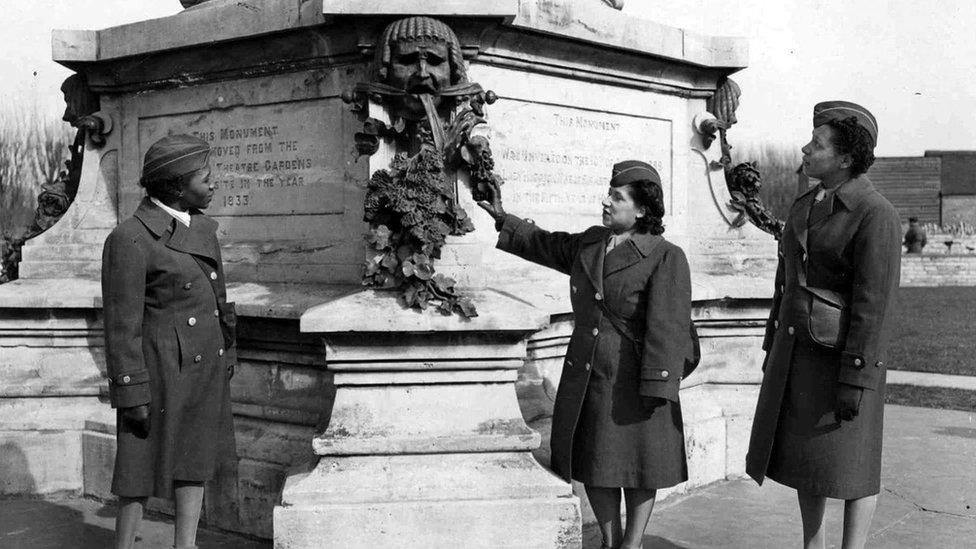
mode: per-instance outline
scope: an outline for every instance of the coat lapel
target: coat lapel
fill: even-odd
[[[808,253],[808,226],[810,209],[816,194],[817,187],[815,186],[799,197],[795,203],[796,212],[790,219],[795,236],[804,254]]]
[[[173,250],[205,258],[212,262],[216,263],[219,256],[216,239],[212,237],[216,229],[216,222],[195,210],[191,211],[191,224],[188,228],[151,202],[148,198],[144,198],[134,214],[156,237],[161,239],[166,238],[165,245]],[[169,234],[168,238],[164,235]]]
[[[610,233],[608,228],[603,230],[598,230],[588,231],[581,242],[579,254],[580,260],[584,271],[597,292],[603,293],[604,258],[606,254],[606,250],[607,240]]]
[[[848,181],[840,185],[834,194],[830,206],[829,212],[825,215],[811,224],[807,223],[811,229],[815,228],[824,223],[829,219],[842,207],[850,211],[854,209],[866,195],[874,190],[873,184],[866,176],[859,176]]]
[[[606,256],[603,267],[603,276],[605,277],[631,266],[649,255],[650,251],[654,249],[664,238],[659,235],[655,235],[644,233],[635,233],[622,245],[615,248],[609,253]]]

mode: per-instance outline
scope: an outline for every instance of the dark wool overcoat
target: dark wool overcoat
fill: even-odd
[[[112,490],[115,495],[131,497],[151,496],[172,498],[174,480],[205,481],[212,477],[218,458],[234,458],[233,429],[229,396],[229,379],[236,361],[235,338],[236,317],[233,304],[227,302],[215,221],[193,210],[189,228],[145,198],[133,216],[119,225],[107,238],[103,252],[102,281],[107,367],[111,405],[118,408],[150,404],[151,424],[148,438],[138,438],[123,422],[119,412],[117,434],[118,445]]]
[[[606,254],[610,230],[598,226],[576,234],[543,231],[529,221],[508,215],[501,229],[497,247],[533,262],[568,274],[575,322],[555,400],[551,441],[551,468],[565,480],[575,479],[591,486],[649,488],[667,487],[688,480],[679,393],[679,384],[685,362],[692,357],[693,345],[689,332],[691,296],[689,265],[682,250],[659,235],[636,234]],[[624,338],[601,310],[600,301],[629,328],[635,339]],[[651,411],[642,406],[642,395],[667,399],[665,404]]]
[[[894,207],[878,192],[866,177],[857,177],[839,186],[824,215],[810,224],[810,213],[816,194],[813,190],[801,196],[792,206],[779,247],[779,257],[774,298],[763,347],[767,351],[763,379],[754,420],[747,459],[747,473],[761,484],[765,476],[806,493],[842,499],[853,499],[879,493],[885,380],[885,323],[900,277],[900,222]],[[797,273],[806,265],[807,287],[830,289],[842,295],[850,306],[850,320],[843,349],[831,349],[813,342],[809,329],[809,293],[799,287]],[[835,401],[838,382],[864,388],[858,415],[853,421],[838,421],[835,417]]]

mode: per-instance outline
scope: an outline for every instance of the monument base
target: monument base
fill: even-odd
[[[311,470],[292,473],[285,485],[282,504],[274,512],[275,548],[280,549],[319,548],[326,539],[330,546],[349,548],[414,547],[555,548],[581,547],[581,520],[579,500],[572,494],[571,486],[545,470],[527,453],[511,453],[322,457]]]
[[[302,332],[320,334],[325,340],[326,360],[337,391],[324,431],[311,442],[318,457],[304,468],[290,471],[274,516],[275,547],[282,549],[312,548],[327,545],[346,548],[409,547],[463,547],[560,548],[581,546],[581,509],[571,485],[544,468],[531,454],[540,446],[540,436],[525,425],[514,387],[526,356],[526,338],[547,323],[548,315],[517,299],[490,290],[469,292],[480,316],[461,322],[447,316],[403,310],[389,292],[359,292],[310,309],[300,318]]]

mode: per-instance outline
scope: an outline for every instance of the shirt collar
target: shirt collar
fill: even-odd
[[[191,215],[189,211],[182,212],[174,209],[168,206],[158,199],[154,197],[149,197],[151,202],[176,219],[189,228],[191,220]]]

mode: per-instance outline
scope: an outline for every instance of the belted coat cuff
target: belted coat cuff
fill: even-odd
[[[872,390],[876,390],[884,373],[883,363],[879,360],[872,363],[863,356],[845,351],[842,353],[840,369],[838,377],[839,382]]]
[[[151,400],[149,385],[149,375],[147,370],[140,370],[135,372],[118,374],[108,379],[110,404],[114,408],[126,408],[149,404]]]

